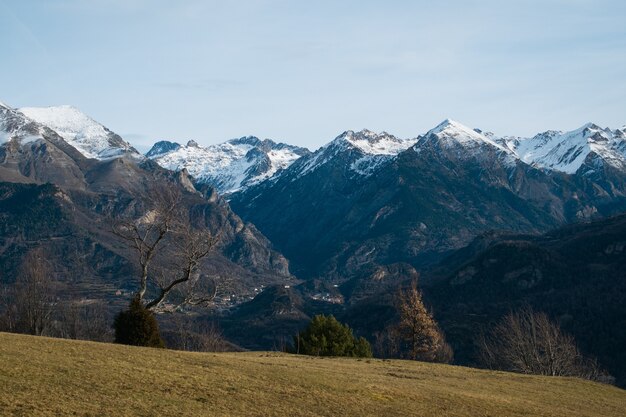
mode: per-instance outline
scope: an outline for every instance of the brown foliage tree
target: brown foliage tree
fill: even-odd
[[[424,305],[421,291],[418,290],[415,279],[409,287],[399,290],[396,301],[396,306],[399,316],[399,322],[387,329],[385,333],[378,335],[377,345],[386,345],[389,356],[398,356],[409,359],[423,361],[449,363],[453,358],[452,348],[446,343],[443,333],[431,314]]]

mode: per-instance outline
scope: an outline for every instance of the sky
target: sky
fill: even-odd
[[[419,136],[446,118],[498,134],[528,136],[550,129],[571,130],[589,122],[614,128],[626,125],[626,0],[443,0],[439,1],[369,0],[240,0],[236,1],[188,0],[0,0],[0,100],[13,107],[73,104],[144,151],[157,140],[194,141],[205,145],[251,134],[316,149],[346,130],[383,130],[404,138]]]

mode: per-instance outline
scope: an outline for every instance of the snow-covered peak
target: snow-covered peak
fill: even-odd
[[[447,144],[454,145],[459,144],[466,147],[474,147],[483,144],[488,144],[504,151],[509,151],[497,142],[495,136],[491,133],[484,133],[478,129],[473,129],[466,126],[461,123],[451,119],[446,119],[434,128],[427,132],[423,137],[428,138],[436,137],[439,140]]]
[[[494,150],[504,157],[509,164],[514,164],[516,158],[512,150],[491,132],[484,132],[479,129],[473,129],[466,126],[459,122],[450,119],[446,119],[435,127],[419,138],[413,149],[419,153],[424,146],[429,147],[433,145],[439,148],[450,150],[462,158],[471,157],[482,154],[483,150],[488,149]]]
[[[409,148],[416,141],[413,139],[401,139],[385,132],[377,133],[364,129],[358,132],[350,131],[345,132],[337,138],[347,142],[364,153],[370,155],[395,155]]]
[[[189,141],[185,147],[176,143],[164,141],[157,143],[146,155],[165,168],[176,171],[185,169],[198,181],[212,185],[221,193],[226,194],[238,191],[272,176],[277,172],[286,168],[303,155],[310,153],[307,149],[280,143],[276,143],[268,139],[262,140],[252,136],[241,137],[223,143],[204,147],[199,145],[194,141]]]
[[[514,151],[522,161],[547,169],[573,174],[582,166],[590,155],[595,156],[615,167],[622,169],[626,169],[626,138],[622,131],[603,128],[593,123],[588,123],[570,132],[548,131],[527,139],[522,139],[513,145]]]
[[[447,118],[435,127],[426,133],[429,134],[444,135],[442,136],[467,137],[474,138],[478,140],[482,138],[482,135],[474,129],[469,128],[461,123],[451,119]]]
[[[29,118],[57,132],[62,138],[88,158],[106,159],[127,154],[135,156],[139,156],[138,152],[129,144],[117,135],[76,108],[68,105],[48,107],[24,107],[17,110]]]
[[[417,139],[404,139],[398,138],[386,132],[378,133],[364,129],[357,132],[350,130],[344,132],[329,143],[322,147],[297,166],[298,171],[297,176],[302,176],[314,171],[329,162],[341,157],[341,164],[346,164],[355,173],[367,176],[376,171],[384,162],[388,161],[415,143]]]

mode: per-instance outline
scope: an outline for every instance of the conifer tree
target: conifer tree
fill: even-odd
[[[318,356],[339,356],[368,357],[372,357],[371,347],[368,341],[364,337],[355,338],[352,331],[348,326],[343,324],[336,320],[334,316],[317,315],[312,320],[304,331],[299,333],[294,338],[294,343],[293,352],[295,353]]]
[[[114,320],[115,338],[116,343],[139,346],[163,348],[165,345],[160,335],[157,321],[153,313],[144,306],[137,295],[132,300],[128,309],[119,313]]]
[[[395,339],[395,344],[400,348],[400,356],[408,359],[432,362],[441,362],[448,363],[452,361],[452,349],[446,342],[443,334],[432,315],[424,305],[421,291],[418,290],[415,279],[409,287],[399,291],[397,298],[397,309],[400,317],[399,322],[390,329],[391,339]]]

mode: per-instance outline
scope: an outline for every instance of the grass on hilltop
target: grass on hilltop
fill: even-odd
[[[160,416],[199,415],[282,416],[369,416],[442,416],[623,416],[626,409],[626,391],[610,386],[571,378],[548,378],[416,362],[360,359],[320,358],[265,352],[228,353],[192,353],[0,333],[0,415]]]

